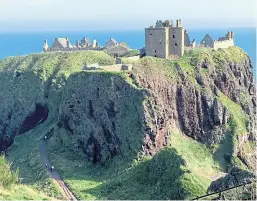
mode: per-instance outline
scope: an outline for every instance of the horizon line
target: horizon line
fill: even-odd
[[[137,28],[135,29],[94,29],[82,30],[84,29],[78,30],[70,30],[66,29],[60,30],[0,30],[0,34],[5,33],[5,34],[12,33],[39,33],[64,32],[122,32],[127,31],[131,32],[138,31],[143,31],[146,29],[144,28],[141,29]],[[212,30],[216,30],[214,29],[221,30],[240,29],[255,29],[256,31],[257,27],[255,26],[245,26],[231,27],[227,26],[229,27],[200,27],[194,28],[196,27],[188,28],[183,28],[190,31],[191,30],[207,30],[205,29]]]

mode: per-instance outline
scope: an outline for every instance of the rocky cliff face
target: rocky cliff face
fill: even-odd
[[[136,153],[140,150],[146,155],[153,155],[172,140],[171,130],[178,129],[188,136],[209,146],[219,146],[215,153],[221,157],[227,164],[231,164],[231,158],[236,157],[253,170],[255,166],[255,156],[253,146],[254,138],[253,134],[255,110],[255,99],[252,68],[249,58],[239,48],[231,48],[226,50],[204,52],[200,55],[194,52],[188,52],[193,59],[181,59],[176,62],[171,62],[164,60],[145,57],[136,65],[131,76],[122,78],[118,75],[105,75],[85,73],[72,76],[66,86],[59,112],[59,127],[57,131],[60,137],[64,135],[70,139],[72,144],[72,150],[82,154],[86,158],[94,162],[105,162],[116,155],[127,155],[132,152]],[[231,57],[232,53],[238,56]],[[223,147],[228,147],[224,152]],[[132,85],[127,82],[132,82]]]
[[[57,115],[57,110],[59,106],[62,91],[68,75],[75,71],[80,70],[86,62],[93,63],[97,62],[101,64],[113,64],[114,59],[102,52],[92,52],[62,53],[42,54],[30,55],[22,57],[11,57],[4,60],[0,61],[0,110],[1,114],[0,119],[0,151],[6,150],[13,142],[15,136],[23,134],[32,129],[47,119],[51,119],[52,121],[56,121]]]
[[[63,98],[59,110],[59,128],[56,129],[56,133],[59,143],[65,143],[67,137],[70,141],[68,148],[86,158],[94,163],[104,163],[108,160],[120,154],[125,157],[140,151],[142,141],[144,136],[143,112],[143,90],[135,88],[125,81],[119,74],[97,73],[85,73],[73,74],[67,83],[66,88],[63,94]]]

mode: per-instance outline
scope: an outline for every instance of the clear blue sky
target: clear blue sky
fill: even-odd
[[[0,31],[34,31],[79,30],[116,30],[120,29],[125,30],[139,30],[149,26],[155,24],[156,20],[176,19],[181,18],[183,23],[187,28],[226,27],[256,27],[255,13],[256,9],[256,0],[164,0],[0,0]]]

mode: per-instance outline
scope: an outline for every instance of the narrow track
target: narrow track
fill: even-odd
[[[76,201],[78,200],[71,191],[61,178],[59,174],[56,170],[51,171],[53,172],[49,171],[49,173],[51,176],[61,188],[62,189],[64,194],[68,200],[72,200]],[[45,167],[45,163],[46,165],[47,163],[50,168],[53,165],[50,162],[47,152],[46,147],[46,141],[43,140],[45,139],[41,139],[40,142],[40,152],[42,163]]]

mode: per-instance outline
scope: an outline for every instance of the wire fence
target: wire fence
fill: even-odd
[[[193,200],[256,200],[256,181],[251,181],[249,182],[235,186],[221,190],[217,192],[210,193],[205,195],[194,198]]]

